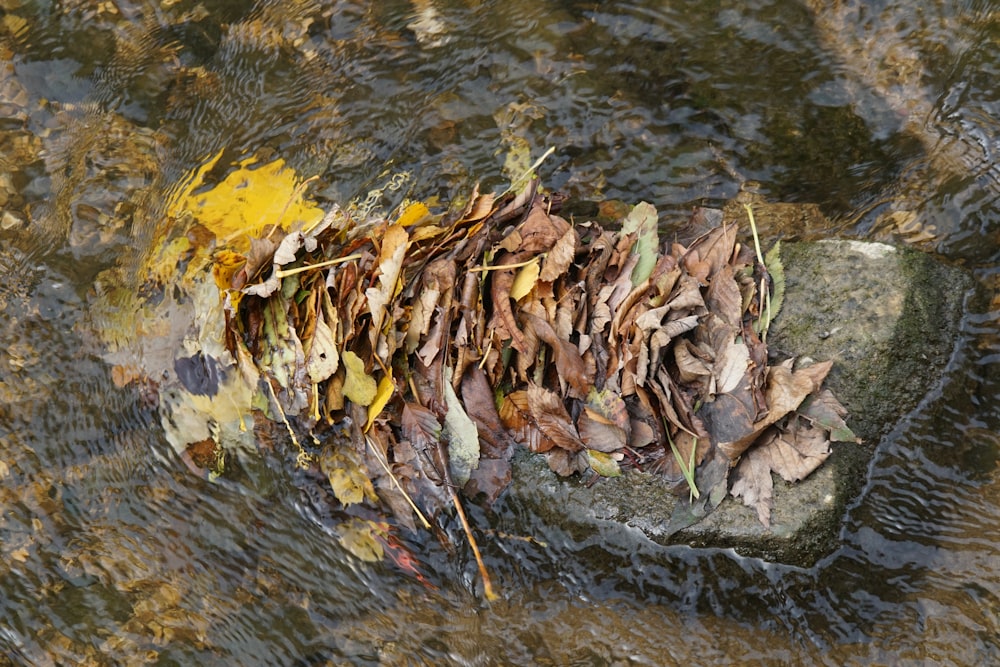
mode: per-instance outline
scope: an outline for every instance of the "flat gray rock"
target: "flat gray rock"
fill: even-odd
[[[784,244],[781,252],[786,275],[785,303],[768,336],[769,351],[781,358],[794,357],[804,362],[835,360],[826,384],[849,411],[848,423],[864,444],[834,443],[832,457],[806,480],[792,485],[775,476],[774,505],[769,529],[758,522],[756,512],[728,496],[714,512],[695,524],[678,532],[670,526],[678,500],[655,475],[636,471],[589,485],[578,479],[563,479],[550,472],[542,457],[523,453],[515,459],[514,480],[506,500],[581,539],[600,533],[603,539],[644,537],[660,543],[734,549],[744,554],[808,567],[834,547],[846,507],[860,493],[875,444],[937,384],[955,348],[966,299],[970,297],[975,283],[967,273],[914,250],[848,240]]]

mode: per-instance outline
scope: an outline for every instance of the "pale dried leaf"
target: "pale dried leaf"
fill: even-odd
[[[317,384],[325,380],[335,373],[339,364],[339,354],[334,339],[334,333],[326,323],[322,316],[317,316],[316,325],[307,359],[307,371],[312,382]]]
[[[794,482],[804,479],[823,463],[830,454],[830,442],[825,432],[820,429],[811,427],[799,421],[797,425],[783,432],[778,431],[775,436],[757,445],[756,449],[761,450],[761,455],[769,460],[771,469],[788,482]]]
[[[770,462],[767,456],[760,453],[759,449],[752,449],[743,456],[731,475],[733,481],[730,491],[734,497],[741,498],[746,506],[756,510],[758,518],[765,527],[770,527],[770,519],[773,502],[773,483]]]
[[[716,357],[713,369],[716,379],[716,391],[720,393],[728,393],[736,390],[746,377],[750,364],[749,348],[743,343],[730,340]]]
[[[576,230],[570,227],[556,242],[548,253],[542,265],[539,279],[546,282],[552,282],[566,273],[574,258],[578,239]]]
[[[445,368],[445,376],[442,388],[447,409],[444,422],[444,430],[449,444],[448,451],[453,479],[458,486],[464,486],[469,480],[472,470],[478,466],[480,455],[478,431],[475,424],[466,412],[453,388],[451,380],[452,371]]]

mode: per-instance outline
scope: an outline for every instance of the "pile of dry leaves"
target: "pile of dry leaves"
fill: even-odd
[[[382,500],[409,527],[453,500],[452,488],[494,501],[511,481],[510,457],[517,445],[545,455],[556,473],[617,476],[624,466],[657,471],[681,495],[715,507],[727,492],[743,499],[767,525],[771,508],[772,470],[791,482],[805,477],[828,456],[831,439],[853,439],[838,401],[821,386],[830,364],[794,369],[788,364],[769,366],[765,341],[768,322],[780,305],[782,276],[778,256],[739,243],[736,224],[721,224],[686,246],[659,241],[656,212],[648,203],[635,206],[614,232],[558,216],[559,198],[540,194],[534,184],[515,197],[474,194],[466,211],[447,219],[413,203],[395,220],[356,225],[333,213],[308,231],[265,230],[246,253],[217,260],[215,280],[226,295],[226,343],[244,376],[260,388],[258,406],[273,420],[286,423],[304,464],[319,466],[341,503]],[[350,435],[302,444],[294,433],[347,424]]]

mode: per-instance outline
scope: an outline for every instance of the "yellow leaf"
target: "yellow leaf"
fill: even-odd
[[[374,502],[379,501],[374,488],[359,459],[357,454],[348,448],[327,446],[320,455],[320,469],[327,476],[333,493],[342,504],[346,506],[363,502],[366,498]]]
[[[514,280],[510,291],[510,295],[515,301],[519,301],[531,291],[536,284],[540,271],[540,265],[537,257],[520,269]]]
[[[402,227],[406,227],[417,223],[430,216],[430,212],[427,206],[421,202],[414,202],[407,206],[398,219],[396,224]]]
[[[370,429],[374,421],[381,413],[393,394],[395,389],[391,374],[385,376],[379,381],[377,391],[374,400],[368,407],[368,415],[364,430],[366,432]]]
[[[377,562],[383,560],[384,550],[377,536],[383,536],[385,532],[379,525],[371,521],[354,518],[338,526],[339,540],[342,546],[359,559],[366,562]]]
[[[204,176],[214,167],[222,155],[221,151],[186,178],[168,204],[167,215],[178,219],[187,211],[221,241],[227,242],[241,236],[259,236],[266,225],[273,225],[286,229],[307,227],[318,223],[324,216],[324,211],[302,197],[301,180],[293,169],[287,167],[281,158],[255,167],[256,158],[250,157],[238,163],[237,168],[209,190],[202,192]]]
[[[174,238],[162,246],[159,253],[150,259],[146,266],[145,272],[149,280],[157,284],[164,284],[176,280],[180,259],[191,251],[191,240],[185,235]]]
[[[346,374],[343,389],[343,395],[357,405],[364,406],[370,405],[375,398],[377,391],[377,385],[374,379],[365,372],[364,362],[352,351],[346,350],[341,355],[341,360],[345,368]]]
[[[220,291],[231,289],[233,276],[246,264],[246,257],[239,253],[226,249],[220,249],[215,253],[213,265],[212,266],[213,276]]]

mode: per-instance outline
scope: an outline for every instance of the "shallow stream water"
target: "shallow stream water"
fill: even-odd
[[[86,331],[96,275],[116,265],[134,273],[150,251],[166,197],[180,176],[220,150],[233,162],[247,155],[281,156],[301,174],[319,176],[311,191],[323,205],[364,202],[388,212],[406,197],[449,202],[481,181],[483,190],[502,188],[507,155],[556,149],[540,170],[545,186],[568,193],[585,216],[602,201],[653,202],[667,234],[697,205],[720,205],[749,183],[771,200],[816,202],[831,221],[821,230],[775,229],[771,235],[834,235],[916,245],[972,272],[989,296],[1000,286],[1000,4],[983,1],[847,1],[655,2],[411,0],[97,2],[0,0],[0,524],[0,664],[318,665],[323,664],[650,664],[1000,664],[1000,297],[969,311],[946,377],[878,446],[864,492],[847,514],[839,548],[810,570],[745,558],[731,552],[579,540],[507,505],[471,512],[502,599],[488,605],[478,596],[476,565],[464,548],[448,554],[429,535],[412,539],[426,583],[390,566],[360,563],[300,511],[284,470],[263,471],[251,483],[209,483],[191,475],[168,447],[149,395],[117,384]]]

